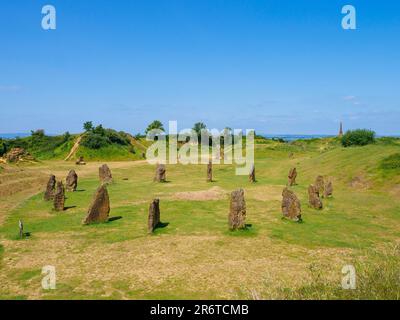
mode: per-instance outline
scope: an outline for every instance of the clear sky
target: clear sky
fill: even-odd
[[[374,129],[378,134],[400,134],[400,1],[378,0],[339,1],[334,0],[100,0],[0,0],[0,132],[22,132],[42,128],[48,133],[79,132],[85,120],[133,133],[142,132],[154,118],[162,121],[177,120],[179,129],[190,127],[197,121],[204,121],[209,128],[251,128],[265,134],[337,134],[339,122],[343,121],[345,129],[362,127]],[[45,31],[41,28],[42,5],[53,4],[57,10],[57,30]],[[357,30],[343,30],[341,26],[341,7],[347,4],[353,4],[357,11]]]

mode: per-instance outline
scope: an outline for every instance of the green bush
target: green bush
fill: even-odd
[[[0,138],[0,157],[4,155],[5,154],[7,150],[5,142],[4,143],[3,139]]]
[[[384,158],[381,162],[380,167],[383,169],[390,169],[388,170],[395,169],[400,169],[400,153],[395,153],[397,154],[393,154],[388,157]]]
[[[86,134],[83,139],[81,144],[86,148],[96,150],[107,146],[113,144],[124,146],[130,146],[130,138],[127,134],[122,131],[118,132],[112,129],[105,129],[101,124],[95,127],[93,126],[92,122],[87,122],[83,125],[86,131]]]
[[[105,136],[113,143],[121,145],[128,145],[130,144],[130,140],[126,134],[122,132],[116,132],[116,131],[111,129],[107,129],[105,132]]]
[[[90,149],[99,149],[108,145],[112,142],[105,136],[95,133],[90,132],[83,139],[81,143],[84,146]]]
[[[346,132],[343,136],[341,140],[341,142],[344,147],[355,146],[363,146],[374,143],[375,141],[375,132],[371,130],[363,129],[359,129],[355,130],[350,130]]]

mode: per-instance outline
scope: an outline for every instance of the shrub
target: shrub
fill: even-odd
[[[7,149],[5,142],[4,143],[3,139],[0,138],[0,157],[4,155],[6,153]]]
[[[130,141],[126,134],[122,132],[116,132],[116,131],[111,129],[107,129],[105,132],[105,134],[109,140],[113,143],[121,145],[129,145],[130,143]]]
[[[364,129],[359,129],[355,130],[351,130],[347,131],[343,137],[342,136],[341,142],[344,147],[355,146],[363,146],[374,143],[375,141],[375,132],[370,130]]]
[[[84,147],[86,147],[90,149],[99,149],[108,145],[111,143],[109,139],[105,136],[95,133],[88,133],[83,139],[81,143]]]
[[[381,161],[380,167],[383,169],[390,169],[388,170],[395,169],[400,169],[400,153],[395,153],[397,154],[393,154],[385,158]]]

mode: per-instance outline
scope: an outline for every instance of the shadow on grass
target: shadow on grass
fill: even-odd
[[[225,233],[227,235],[231,236],[246,237],[250,237],[257,236],[258,232],[254,229],[252,224],[245,224],[245,227],[241,229],[236,230],[232,230],[228,229]]]
[[[159,222],[155,228],[154,227],[153,234],[158,231],[159,232],[163,230],[161,229],[164,229],[171,223],[167,222]]]
[[[68,211],[66,210],[77,208],[77,206],[67,206],[69,207],[64,207],[64,211]]]
[[[114,217],[110,217],[107,222],[111,222],[122,219],[124,217],[120,216],[116,216]]]

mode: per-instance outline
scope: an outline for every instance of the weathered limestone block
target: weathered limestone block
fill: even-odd
[[[317,209],[321,209],[323,208],[323,204],[320,198],[319,193],[319,192],[316,186],[312,185],[310,185],[308,189],[309,201],[309,205],[313,208]]]
[[[80,156],[78,160],[76,161],[76,165],[86,165],[86,161],[85,163],[84,158],[83,156]]]
[[[255,165],[253,164],[250,171],[249,176],[249,181],[254,183],[255,181],[256,183],[255,170]]]
[[[50,177],[47,184],[46,190],[44,195],[44,199],[45,201],[49,201],[54,199],[54,195],[56,183],[56,178],[54,175],[50,175]]]
[[[282,212],[283,216],[289,219],[296,221],[301,221],[301,204],[295,193],[287,188],[284,188],[283,192],[282,193],[282,206],[281,204]]]
[[[331,181],[329,181],[325,186],[324,192],[324,196],[325,198],[332,197],[333,193],[333,185]]]
[[[59,181],[56,186],[56,190],[54,194],[54,209],[57,211],[64,211],[65,207],[65,192],[63,184],[61,181]]]
[[[323,176],[319,175],[316,179],[315,182],[314,186],[315,186],[320,196],[323,196],[324,194],[324,187],[325,185]]]
[[[94,195],[92,202],[88,210],[88,213],[83,223],[85,224],[98,223],[104,222],[108,221],[110,209],[110,204],[109,197],[106,185],[103,185],[99,187]]]
[[[78,176],[74,170],[70,170],[66,179],[66,190],[71,192],[75,192],[77,188],[78,180]]]
[[[160,223],[160,216],[159,199],[154,199],[151,203],[149,207],[148,224],[148,233],[152,233],[157,227]]]
[[[154,176],[154,181],[157,182],[166,182],[166,168],[164,164],[157,164],[155,178]]]
[[[18,148],[13,148],[8,152],[4,155],[4,160],[5,158],[6,162],[12,163],[16,163],[20,161],[33,161],[35,160],[25,149],[17,147]]]
[[[210,160],[207,166],[207,182],[212,182],[212,163]]]
[[[112,183],[112,176],[111,171],[107,165],[105,164],[103,164],[99,169],[99,177],[102,184],[105,184]]]
[[[229,227],[231,230],[244,229],[246,226],[245,222],[246,218],[246,204],[244,196],[244,192],[242,188],[232,192],[231,195],[230,203],[229,222]]]
[[[296,184],[297,172],[296,168],[291,168],[293,169],[290,169],[288,176],[288,186],[294,186]]]

